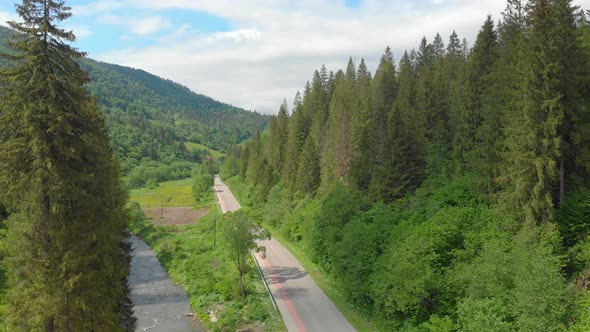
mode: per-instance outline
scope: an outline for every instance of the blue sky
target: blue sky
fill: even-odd
[[[169,38],[182,29],[183,33],[199,32],[206,33],[228,31],[232,29],[229,20],[203,11],[193,10],[188,11],[178,8],[169,8],[157,10],[149,8],[135,8],[131,13],[129,7],[124,5],[122,1],[71,0],[66,3],[73,8],[73,17],[62,23],[65,28],[74,30],[78,38],[75,45],[92,56],[114,50],[129,48],[142,48],[157,45],[162,38]],[[14,0],[0,2],[0,12],[14,12]]]
[[[74,45],[95,59],[143,69],[160,76],[180,83],[195,91],[237,106],[266,113],[275,113],[284,98],[291,100],[296,93],[322,64],[334,71],[345,67],[350,56],[357,62],[364,57],[370,70],[374,70],[385,47],[390,45],[399,60],[404,50],[416,47],[423,35],[430,40],[438,31],[445,41],[454,30],[471,44],[488,13],[497,21],[505,7],[506,0],[217,0],[65,0],[72,7],[73,17],[61,24],[64,28],[73,29],[78,38]],[[14,0],[0,0],[0,23],[17,19],[14,8]],[[575,4],[590,10],[590,0],[574,0]]]

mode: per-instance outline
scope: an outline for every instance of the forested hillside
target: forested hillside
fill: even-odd
[[[198,143],[218,151],[224,152],[228,145],[239,143],[249,138],[258,130],[265,129],[268,117],[219,102],[206,96],[194,93],[184,86],[137,69],[104,63],[85,58],[79,60],[82,68],[90,73],[92,80],[87,87],[95,96],[106,118],[109,135],[120,162],[123,175],[126,176],[128,185],[134,187],[142,185],[150,179],[160,181],[190,177],[190,173],[193,163],[209,157],[205,150],[187,148],[187,142]],[[0,27],[0,51],[14,32],[7,28]]]
[[[568,0],[509,0],[499,23],[487,17],[472,47],[453,32],[445,43],[439,33],[430,40],[423,38],[415,50],[406,51],[397,63],[387,47],[374,74],[370,73],[362,58],[359,64],[350,59],[346,68],[333,73],[322,67],[296,96],[290,111],[286,101],[270,121],[268,133],[255,135],[245,146],[232,148],[220,172],[225,179],[234,176],[254,188],[242,197],[243,202],[255,207],[251,213],[298,245],[338,286],[350,305],[386,331],[590,331],[588,286],[590,282],[590,137],[590,26],[583,12]]]

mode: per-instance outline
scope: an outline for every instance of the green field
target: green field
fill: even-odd
[[[144,188],[130,190],[129,195],[130,202],[139,202],[142,208],[153,208],[160,207],[162,201],[164,207],[186,207],[193,206],[195,203],[192,194],[192,180],[189,178],[181,180],[161,182],[158,187],[152,189]]]
[[[195,149],[203,150],[207,150],[211,155],[213,158],[217,159],[221,157],[226,155],[216,150],[214,150],[209,148],[204,145],[196,143],[190,142],[186,142],[185,145],[186,146],[188,150],[197,150]]]

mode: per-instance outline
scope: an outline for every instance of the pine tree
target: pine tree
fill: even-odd
[[[330,113],[328,122],[326,146],[322,155],[322,187],[328,189],[336,180],[343,180],[348,182],[348,176],[350,172],[353,154],[352,149],[352,116],[357,105],[355,86],[356,78],[356,70],[351,58],[350,60],[346,74],[341,72],[337,73],[334,93],[331,99],[330,108]]]
[[[422,182],[425,172],[425,155],[424,138],[419,130],[420,122],[415,109],[415,76],[410,58],[406,51],[400,62],[398,94],[387,119],[387,128],[385,168],[388,171],[384,174],[378,195],[386,201],[390,201],[403,195],[414,191]]]
[[[555,19],[554,4],[546,0],[539,0],[531,3],[531,9],[527,22],[530,27],[521,51],[519,92],[520,96],[516,101],[515,107],[509,115],[506,144],[508,150],[504,163],[506,168],[502,178],[506,187],[503,197],[506,205],[518,210],[522,209],[526,221],[530,223],[540,223],[554,220],[554,192],[558,184],[558,163],[562,141],[558,130],[563,124],[565,110],[564,95],[560,88],[563,68],[559,62],[559,43],[555,31],[559,23]]]
[[[371,85],[371,105],[368,125],[369,129],[371,152],[373,156],[370,164],[373,166],[369,190],[374,197],[378,197],[378,188],[382,186],[382,181],[387,171],[385,168],[384,162],[387,151],[384,143],[387,132],[387,118],[392,106],[397,91],[396,72],[393,56],[391,50],[388,46],[381,58],[380,62]]]
[[[308,134],[309,128],[308,123],[303,110],[303,105],[300,103],[296,103],[294,107],[288,123],[288,136],[286,146],[286,151],[285,162],[282,169],[282,174],[283,180],[287,188],[293,193],[296,189],[296,179],[298,168],[300,154]]]
[[[318,150],[315,146],[315,142],[311,136],[306,139],[299,161],[296,181],[297,191],[306,194],[314,194],[320,183],[320,167]]]
[[[584,70],[588,65],[588,57],[583,54],[577,36],[576,11],[578,7],[572,6],[571,0],[555,0],[553,14],[555,23],[552,33],[555,43],[555,55],[558,67],[556,88],[560,93],[564,110],[563,119],[558,129],[558,134],[560,138],[558,165],[559,169],[558,187],[554,194],[556,206],[560,207],[564,205],[566,191],[581,184],[588,174],[584,167],[584,157],[588,155],[590,150],[590,113],[587,105],[590,100],[585,91],[585,85],[583,81]],[[590,166],[590,163],[586,162],[586,166]]]
[[[7,263],[10,290],[5,318],[10,330],[78,331],[85,330],[116,330],[118,322],[118,307],[124,291],[122,282],[128,270],[121,244],[127,221],[124,208],[126,197],[120,186],[119,170],[108,141],[104,121],[94,98],[88,97],[84,85],[89,82],[89,76],[75,62],[84,55],[67,44],[75,39],[73,34],[57,27],[56,23],[70,18],[69,8],[61,0],[25,0],[16,8],[24,23],[9,22],[10,27],[22,33],[9,43],[15,53],[5,56],[13,60],[14,66],[1,71],[0,115],[0,185],[3,189],[2,198],[16,212],[9,221],[9,249]]]
[[[305,102],[309,104],[309,122],[311,123],[310,134],[314,140],[315,145],[319,147],[323,146],[325,139],[325,133],[328,117],[328,111],[327,96],[325,86],[327,83],[316,70],[313,76],[313,78],[309,96],[305,98]],[[325,66],[321,68],[325,70]]]
[[[480,31],[468,60],[467,67],[466,86],[467,90],[466,105],[460,117],[460,124],[457,128],[453,145],[455,157],[460,164],[458,169],[459,173],[474,172],[482,182],[483,191],[488,192],[493,191],[494,184],[493,180],[496,176],[499,159],[498,155],[501,123],[501,110],[497,108],[498,98],[498,88],[495,72],[498,54],[498,45],[497,36],[491,16],[488,16]]]
[[[288,134],[287,121],[288,123],[288,108],[286,100],[284,100],[279,109],[278,115],[276,117],[272,117],[269,121],[269,135],[265,142],[265,147],[266,155],[270,165],[273,170],[279,172],[283,164],[285,156],[285,150]]]
[[[352,185],[364,192],[368,191],[371,173],[371,149],[368,129],[369,116],[371,101],[370,102],[371,92],[371,75],[365,63],[364,59],[361,59],[357,75],[358,87],[358,94],[357,105],[352,115],[352,155],[350,176]]]

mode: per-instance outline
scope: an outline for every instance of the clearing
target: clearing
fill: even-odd
[[[200,219],[208,214],[209,210],[208,208],[204,208],[196,210],[190,207],[174,207],[172,208],[146,208],[142,209],[149,221],[153,224],[159,226],[182,225],[195,224]]]
[[[218,159],[223,156],[225,156],[225,154],[216,150],[211,149],[204,145],[196,143],[190,142],[185,142],[185,145],[189,151],[196,150],[204,150],[208,151],[211,156],[216,159]]]

